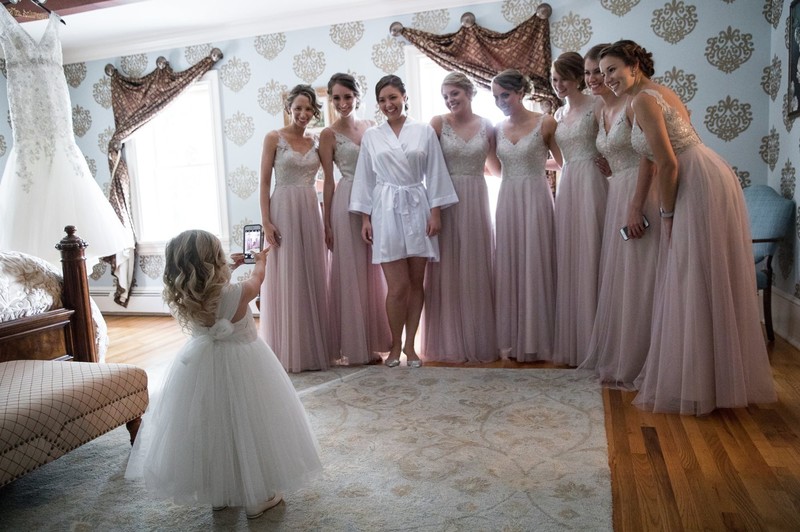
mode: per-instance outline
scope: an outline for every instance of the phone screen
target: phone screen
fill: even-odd
[[[245,256],[245,263],[251,263],[255,262],[254,253],[261,251],[263,244],[263,232],[260,224],[245,225],[243,239],[243,253]]]

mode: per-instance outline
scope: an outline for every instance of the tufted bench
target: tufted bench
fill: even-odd
[[[143,369],[131,365],[27,360],[0,363],[0,487],[45,464],[54,460],[85,443],[124,424],[129,428],[132,443],[142,416],[148,404],[147,375]]]

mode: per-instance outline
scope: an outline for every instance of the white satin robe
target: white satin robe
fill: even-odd
[[[439,261],[438,237],[427,237],[426,229],[431,207],[445,208],[459,201],[449,175],[438,138],[430,125],[407,118],[397,137],[387,122],[371,128],[364,133],[352,188],[349,211],[370,214],[373,230],[372,263],[378,264],[416,256],[427,257],[432,261]]]

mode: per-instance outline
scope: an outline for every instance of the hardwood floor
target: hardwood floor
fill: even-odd
[[[703,417],[643,413],[630,404],[636,393],[605,389],[603,393],[612,482],[614,530],[620,531],[663,530],[800,530],[800,352],[780,337],[769,350],[779,397],[779,403],[739,409],[720,410]],[[183,344],[185,338],[173,318],[162,316],[107,316],[111,344],[106,361],[136,364],[147,369],[161,364]],[[521,364],[502,360],[491,367],[552,368],[549,364]]]

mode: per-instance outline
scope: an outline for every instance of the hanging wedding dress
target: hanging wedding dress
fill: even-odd
[[[3,220],[0,226],[0,249],[21,251],[58,264],[61,258],[54,245],[62,236],[66,225],[75,225],[79,235],[88,243],[87,256],[93,258],[110,255],[133,246],[133,241],[92,176],[85,159],[74,139],[71,105],[62,63],[61,45],[58,36],[59,20],[57,15],[51,14],[43,36],[37,43],[3,7],[0,11],[0,42],[5,56],[8,82],[8,95],[13,141],[0,184],[0,211]]]

